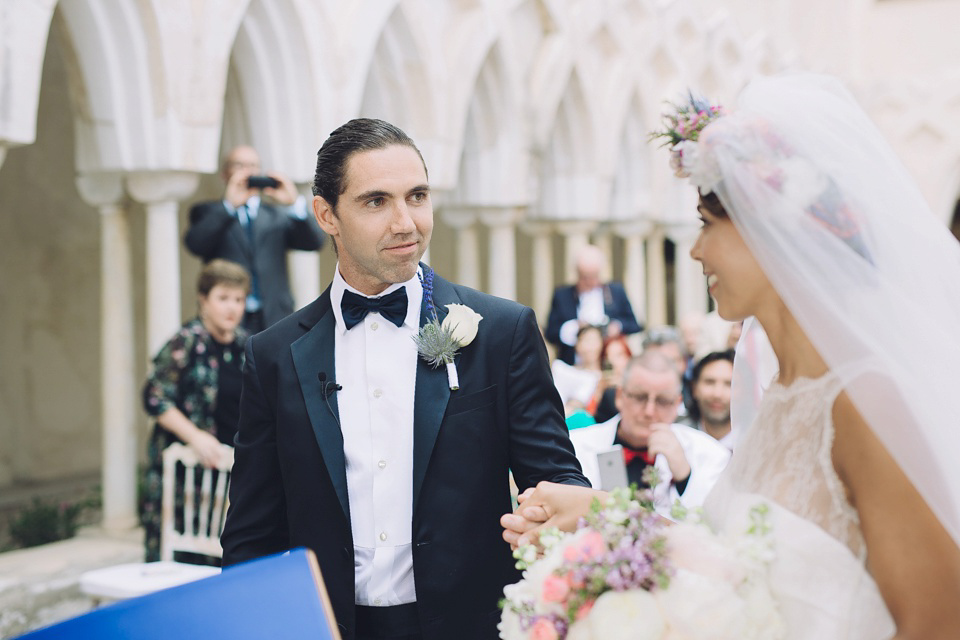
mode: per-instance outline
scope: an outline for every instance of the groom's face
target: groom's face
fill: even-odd
[[[353,153],[346,162],[345,187],[334,210],[320,195],[313,198],[314,213],[321,228],[332,237],[337,247],[340,273],[346,282],[366,295],[377,295],[393,283],[404,282],[415,276],[420,259],[428,245],[432,233],[433,213],[426,170],[418,153],[413,148],[403,145],[392,145],[384,148]]]

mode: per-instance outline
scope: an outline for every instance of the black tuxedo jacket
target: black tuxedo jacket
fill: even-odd
[[[520,491],[543,480],[589,486],[581,473],[564,422],[562,405],[551,379],[546,351],[531,309],[435,278],[433,300],[442,321],[448,303],[463,303],[483,316],[476,339],[455,358],[461,389],[450,391],[445,368],[433,368],[418,358],[414,413],[413,510],[412,532],[413,562],[419,614],[425,640],[497,638],[498,604],[504,586],[519,579],[508,544],[502,540],[499,516],[511,510],[507,471],[512,470]],[[302,545],[316,552],[344,640],[354,638],[354,559],[342,435],[333,414],[338,412],[336,393],[325,404],[319,374],[334,378],[334,320],[328,288],[316,301],[248,341],[235,464],[230,491],[231,506],[222,538],[224,566]],[[428,318],[422,306],[421,325]]]
[[[560,327],[567,321],[577,318],[579,296],[574,284],[555,288],[548,317],[547,327],[544,332],[546,340],[558,347],[557,358],[573,366],[575,354],[574,348],[561,342],[560,337]],[[609,319],[619,321],[622,326],[622,333],[627,335],[639,332],[643,329],[635,316],[623,286],[619,283],[611,282],[603,286],[604,310]]]
[[[225,259],[240,264],[251,273],[256,270],[259,280],[260,296],[265,325],[269,326],[293,312],[293,300],[289,283],[286,256],[288,249],[308,251],[321,249],[323,235],[314,219],[310,216],[302,220],[290,215],[285,209],[261,201],[253,224],[254,240],[252,247],[239,220],[228,212],[221,200],[194,204],[189,215],[189,227],[184,238],[185,246],[206,263],[215,258]]]

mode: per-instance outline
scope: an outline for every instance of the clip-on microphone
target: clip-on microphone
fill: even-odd
[[[318,375],[318,379],[321,385],[321,392],[327,407],[338,426],[340,428],[339,420],[336,414],[333,410],[330,404],[329,399],[335,392],[341,390],[342,386],[338,384],[333,380],[327,380],[327,376],[326,373],[321,371]]]

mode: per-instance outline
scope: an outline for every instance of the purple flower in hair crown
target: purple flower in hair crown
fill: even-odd
[[[725,114],[723,107],[719,105],[711,105],[708,101],[689,92],[685,103],[678,105],[669,102],[672,111],[663,115],[664,129],[650,133],[650,140],[664,138],[662,146],[669,146],[671,154],[671,165],[677,177],[688,178],[704,192],[710,192],[721,178],[715,165],[705,155],[699,144],[700,134],[706,126]]]

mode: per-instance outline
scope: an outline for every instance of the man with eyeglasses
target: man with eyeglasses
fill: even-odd
[[[681,378],[672,362],[660,352],[648,351],[632,359],[626,367],[615,401],[619,414],[603,423],[572,431],[570,435],[585,475],[595,488],[601,488],[599,454],[610,451],[615,444],[622,447],[628,482],[648,488],[648,468],[652,466],[658,478],[654,491],[655,507],[666,516],[677,499],[686,508],[699,507],[728,462],[731,453],[710,436],[687,426],[675,423],[681,396]]]

